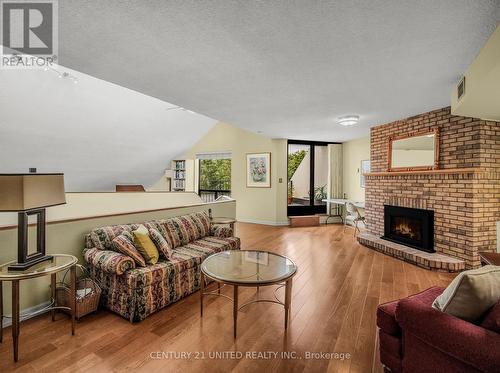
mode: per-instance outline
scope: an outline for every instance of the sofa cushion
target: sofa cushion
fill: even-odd
[[[197,212],[189,215],[189,217],[192,221],[195,228],[195,239],[203,238],[210,235],[211,222],[209,216],[204,210],[203,212]]]
[[[128,225],[122,225],[106,226],[98,228],[93,229],[90,233],[90,240],[93,246],[101,250],[113,250],[112,242],[114,238],[120,235],[123,231],[131,232],[132,230],[137,228],[137,224],[132,224]]]
[[[395,336],[399,336],[401,332],[399,325],[396,321],[395,316],[395,312],[398,300],[379,305],[377,309],[377,326],[387,334]]]
[[[137,249],[134,245],[134,240],[130,232],[124,231],[123,233],[113,239],[112,244],[114,250],[132,258],[138,266],[144,267],[146,264],[145,260]]]
[[[240,241],[238,237],[221,238],[208,236],[206,237],[189,243],[174,250],[173,258],[184,258],[195,257],[199,258],[200,262],[213,253],[230,250],[239,249],[240,245]]]
[[[161,220],[150,221],[143,223],[145,227],[149,230],[154,229],[156,230],[171,244],[168,234],[166,226],[166,220],[164,219],[159,219]]]
[[[477,269],[461,272],[434,302],[432,307],[436,309],[464,320],[472,322],[477,322],[500,298],[500,267],[496,266],[488,265]]]
[[[148,229],[144,225],[140,225],[138,229],[132,231],[135,246],[148,265],[157,263],[159,258],[159,253],[157,248],[154,243],[150,237]]]
[[[227,246],[228,248],[223,249],[226,250],[233,250],[240,249],[241,242],[239,237],[212,237],[208,236],[210,237],[205,237],[205,240],[207,240],[211,242],[224,242]]]
[[[205,211],[177,217],[146,222],[142,224],[148,229],[156,229],[165,238],[172,248],[178,247],[198,239],[203,238],[209,235],[211,226],[210,219],[207,213]],[[117,225],[100,227],[92,230],[86,239],[86,248],[95,247],[102,250],[113,250],[112,240],[124,231],[131,232],[139,228],[139,224],[128,224],[126,225]]]
[[[175,270],[175,264],[169,261],[162,260],[158,262],[158,263],[144,267],[138,267],[129,271],[126,273],[129,283],[135,288],[147,287],[156,282],[163,281],[167,277],[171,275]]]
[[[149,230],[148,228],[149,235],[151,239],[156,246],[160,254],[164,259],[168,259],[171,257],[172,253],[172,247],[164,237],[158,230],[154,228],[150,228]]]
[[[135,263],[133,259],[128,256],[122,254],[114,251],[104,250],[100,250],[96,248],[91,248],[84,251],[84,258],[87,263],[105,272],[112,273],[117,275],[121,275],[128,270],[135,268]]]
[[[481,323],[480,326],[486,329],[493,331],[500,334],[500,299],[486,314]]]
[[[191,238],[194,237],[194,233],[190,232],[192,231],[191,221],[183,217],[176,217],[160,221],[160,224],[165,227],[166,237],[169,242],[173,248],[177,248],[190,242]]]
[[[399,336],[401,332],[401,329],[396,319],[396,310],[399,300],[396,300],[379,305],[377,309],[377,325],[387,334],[395,336]],[[434,300],[443,292],[444,288],[440,287],[432,287],[421,292],[410,296],[407,298],[413,298],[424,304],[431,306]]]
[[[165,220],[158,221],[159,229],[158,229],[164,236],[174,249],[175,248],[185,245],[198,239],[203,238],[210,234],[210,221],[208,215],[204,212],[201,212],[193,214],[170,218]]]
[[[169,260],[161,260],[156,264],[141,268],[136,268],[127,272],[127,276],[131,278],[136,287],[138,286],[143,287],[162,280],[163,277],[176,273],[180,273],[200,265],[205,258],[214,253],[239,248],[239,239],[234,237],[221,239],[213,237],[206,237],[203,239],[197,240],[188,244],[172,250],[172,255]]]
[[[221,225],[212,226],[212,227],[210,231],[210,235],[216,237],[229,237],[233,236],[233,229],[229,227]]]
[[[133,311],[129,313],[135,321],[142,320],[150,314],[157,311],[181,298],[190,294],[199,289],[200,286],[201,274],[198,263],[194,262],[194,266],[186,270],[182,270],[182,266],[178,266],[176,262],[163,260],[155,264],[147,267],[134,269],[127,272],[125,276],[131,292],[133,295]]]

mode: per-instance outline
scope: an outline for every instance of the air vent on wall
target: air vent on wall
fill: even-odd
[[[457,86],[457,99],[459,100],[464,96],[465,92],[465,75],[460,81]]]

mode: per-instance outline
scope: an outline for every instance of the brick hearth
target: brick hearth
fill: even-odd
[[[495,222],[500,220],[500,123],[450,115],[450,108],[444,108],[399,121],[371,128],[371,174],[366,177],[366,219],[368,232],[378,239],[383,233],[383,204],[434,210],[435,220],[435,235],[434,240],[436,252],[465,261],[466,269],[480,266],[479,251],[494,251],[496,246],[496,233]],[[436,129],[440,129],[440,146],[439,167],[444,172],[418,173],[387,173],[388,137],[391,136]],[[372,247],[361,237],[360,242]]]
[[[465,261],[450,256],[437,253],[429,253],[416,249],[411,248],[404,245],[388,241],[368,232],[360,232],[357,237],[358,241],[365,246],[372,248],[380,252],[414,264],[427,269],[442,271],[453,272],[460,271],[465,269]]]

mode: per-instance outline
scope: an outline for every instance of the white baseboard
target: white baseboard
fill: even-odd
[[[46,302],[22,310],[21,317],[21,321],[27,320],[31,318],[35,317],[41,314],[42,313],[40,312],[50,305],[50,301],[46,301]],[[5,328],[12,325],[12,321],[11,316],[13,315],[9,315],[8,319],[4,314],[4,318],[3,327]]]
[[[239,218],[237,221],[239,222],[248,223],[265,225],[276,226],[288,226],[289,224],[289,222],[279,222],[273,221],[257,220],[253,219]]]

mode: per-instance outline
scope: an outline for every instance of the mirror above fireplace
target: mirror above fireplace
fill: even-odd
[[[391,137],[389,138],[388,161],[388,171],[399,171],[426,170],[437,169],[439,160],[439,133],[437,129],[433,131],[423,132]]]

